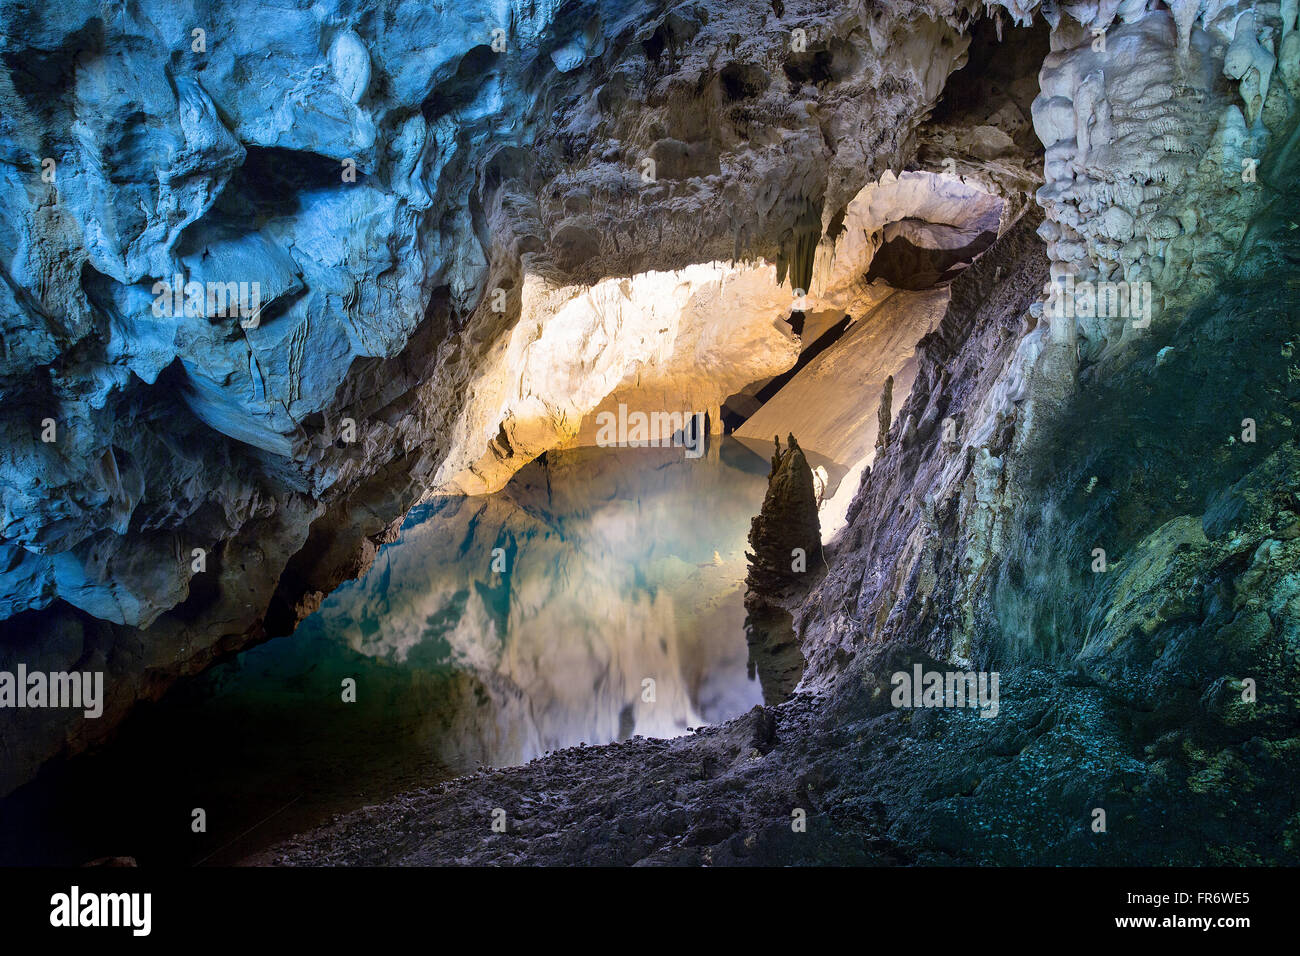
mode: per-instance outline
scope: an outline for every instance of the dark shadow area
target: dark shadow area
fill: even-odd
[[[911,291],[921,291],[951,280],[976,257],[988,249],[997,238],[996,231],[986,231],[962,247],[949,249],[935,249],[915,245],[903,236],[898,236],[884,243],[874,257],[865,277],[866,281],[883,280],[895,288]]]

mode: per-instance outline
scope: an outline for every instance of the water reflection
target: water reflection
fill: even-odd
[[[743,603],[746,533],[765,489],[765,462],[728,442],[703,459],[686,460],[680,449],[577,450],[552,454],[522,471],[501,494],[490,498],[434,500],[411,513],[397,542],[382,550],[368,576],[338,589],[300,629],[305,636],[329,636],[369,659],[409,668],[449,668],[471,678],[456,685],[449,731],[431,742],[448,765],[521,763],[558,747],[611,742],[634,734],[663,737],[729,718],[762,701],[761,687],[748,675]]]
[[[681,449],[581,450],[556,454],[527,468],[497,497],[435,500],[411,513],[398,540],[382,550],[366,577],[340,587],[292,636],[269,641],[174,687],[158,704],[141,704],[109,745],[53,768],[0,804],[0,863],[80,863],[103,856],[131,855],[144,864],[229,863],[344,811],[487,765],[516,764],[558,747],[609,742],[635,734],[665,736],[741,713],[761,701],[760,686],[747,672],[743,601],[746,534],[765,491],[767,461],[726,440],[700,459],[685,460]],[[208,831],[193,834],[189,817],[196,806],[206,810]],[[342,702],[342,682],[356,680],[356,703]],[[493,571],[494,549],[506,570]],[[653,702],[642,687],[653,679]]]

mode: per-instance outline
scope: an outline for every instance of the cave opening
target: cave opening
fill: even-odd
[[[1039,92],[1038,72],[1050,50],[1050,28],[1046,21],[1037,18],[1028,26],[1017,26],[999,14],[982,17],[972,25],[966,63],[949,77],[929,120],[932,125],[977,127],[983,125],[993,125],[1009,135],[1020,148],[1035,152],[1042,149],[1033,131],[1031,111],[1032,102]]]
[[[918,168],[902,174],[898,185],[883,183],[832,215],[817,251],[818,263],[801,269],[821,299],[789,315],[790,328],[801,340],[800,356],[788,371],[751,384],[727,397],[721,408],[727,431],[757,451],[771,446],[771,435],[796,434],[816,473],[828,537],[845,524],[849,499],[875,452],[876,413],[887,378],[891,380],[895,412],[907,397],[915,370],[912,357],[916,344],[941,317],[949,284],[995,243],[1008,215],[1024,204],[1023,194],[1041,180],[1042,146],[1034,132],[1031,106],[1039,90],[1038,71],[1050,48],[1050,28],[1040,20],[1021,28],[994,14],[974,22],[964,64],[949,77],[927,120],[918,128]],[[811,53],[786,65],[790,80],[799,82],[824,80],[831,59]],[[825,296],[825,260],[852,259],[852,267],[840,266],[841,281],[856,283],[857,298]],[[843,435],[863,436],[856,442],[844,442]],[[858,245],[856,258],[843,254]]]
[[[335,159],[315,153],[279,147],[248,146],[244,163],[233,172],[229,182],[214,206],[214,213],[234,224],[292,217],[303,210],[306,197],[313,193],[337,190],[344,185],[343,171],[346,165]],[[365,170],[355,168],[355,182],[365,182]]]
[[[727,431],[757,454],[768,453],[774,435],[794,434],[813,469],[824,541],[829,541],[846,525],[849,505],[860,477],[875,457],[880,429],[905,401],[916,373],[916,344],[935,327],[946,309],[951,282],[994,244],[1001,228],[1005,200],[994,191],[943,171],[911,170],[899,176],[888,175],[864,188],[834,220],[835,230],[823,236],[809,269],[812,289],[789,315],[789,329],[801,339],[800,353],[789,369],[730,394],[721,408]],[[887,401],[894,403],[888,412],[880,407]]]

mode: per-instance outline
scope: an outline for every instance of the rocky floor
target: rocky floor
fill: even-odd
[[[567,749],[522,767],[485,771],[357,811],[245,861],[255,865],[589,864],[594,865],[975,865],[1174,865],[1299,862],[1293,833],[1261,844],[1259,824],[1273,822],[1299,767],[1294,754],[1274,762],[1275,780],[1254,779],[1251,808],[1212,787],[1187,786],[1167,767],[1131,750],[1130,728],[1143,714],[1099,685],[1037,668],[1002,673],[1002,712],[996,720],[953,710],[897,711],[885,702],[889,688],[864,682],[829,709],[825,700],[803,697],[673,741],[637,739],[605,747]],[[1106,833],[1094,832],[1095,808],[1106,809]],[[504,820],[504,833],[493,829],[494,819]]]

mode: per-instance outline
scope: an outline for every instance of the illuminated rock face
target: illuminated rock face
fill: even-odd
[[[642,412],[708,413],[716,426],[724,400],[753,383],[771,379],[794,366],[801,344],[787,323],[792,306],[830,322],[871,313],[876,331],[868,342],[856,335],[853,350],[870,371],[842,385],[828,380],[809,385],[812,369],[782,391],[781,405],[799,407],[802,420],[767,409],[745,425],[740,436],[765,441],[774,433],[807,433],[813,419],[822,438],[807,437],[806,449],[834,464],[836,484],[845,468],[859,465],[876,436],[823,404],[830,397],[859,406],[858,388],[877,389],[887,375],[901,371],[913,346],[936,323],[943,296],[926,295],[907,306],[895,298],[883,313],[879,302],[893,291],[865,278],[882,243],[901,235],[921,249],[957,249],[997,233],[1004,201],[953,176],[912,171],[866,186],[848,205],[841,234],[818,245],[810,289],[793,289],[790,277],[778,283],[776,265],[715,262],[600,281],[593,286],[555,286],[537,275],[525,275],[518,324],[480,368],[454,432],[455,441],[436,478],[439,490],[466,493],[495,492],[517,468],[550,448],[597,443],[599,414],[623,407]],[[819,362],[824,379],[833,363],[844,367],[843,346],[838,359]],[[672,437],[651,431],[650,441]]]
[[[771,435],[794,433],[810,462],[827,470],[822,528],[823,540],[828,540],[844,526],[844,515],[863,470],[871,464],[878,435],[877,400],[887,378],[893,377],[894,410],[900,409],[916,375],[915,350],[918,342],[938,324],[949,301],[947,288],[920,292],[896,291],[868,313],[857,319],[831,348],[817,356],[737,431],[736,436],[758,451],[771,444]]]
[[[982,235],[998,233],[1005,200],[952,174],[912,171],[896,176],[891,172],[882,176],[879,181],[867,184],[848,204],[841,233],[820,242],[813,268],[811,293],[828,304],[837,302],[845,312],[856,312],[853,294],[869,271],[875,256],[885,242],[902,234],[921,248],[946,249],[969,245]]]
[[[774,266],[713,263],[602,281],[591,287],[553,287],[534,275],[524,279],[521,320],[479,371],[454,433],[458,437],[435,479],[440,491],[474,494],[497,491],[515,470],[551,448],[597,444],[601,412],[616,414],[620,404],[634,412],[708,413],[716,423],[722,401],[748,384],[785,372],[797,360],[799,343],[787,324],[792,292],[776,283]],[[651,428],[644,438],[655,442],[673,437]]]
[[[860,477],[872,461],[878,436],[877,397],[888,378],[893,378],[894,410],[902,407],[916,374],[915,345],[936,327],[949,302],[946,284],[922,291],[896,289],[884,280],[871,280],[873,261],[885,242],[903,235],[918,249],[984,248],[976,241],[985,236],[990,243],[1000,230],[1004,200],[945,173],[909,172],[897,177],[890,173],[866,187],[848,204],[843,232],[819,245],[811,289],[799,304],[825,322],[847,316],[851,323],[841,338],[805,366],[736,431],[737,437],[761,452],[774,435],[794,434],[812,464],[825,469],[822,535],[828,542],[843,526]]]

